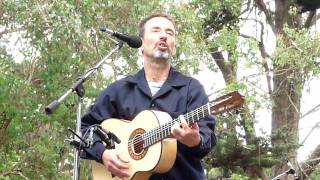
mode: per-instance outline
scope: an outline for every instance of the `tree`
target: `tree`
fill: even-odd
[[[237,165],[250,176],[268,179],[263,169],[273,165],[273,177],[287,170],[285,158],[296,163],[296,151],[299,146],[298,139],[298,124],[300,117],[300,109],[301,93],[305,83],[310,77],[319,75],[319,43],[319,34],[313,34],[311,28],[317,20],[315,10],[306,14],[308,18],[304,18],[299,11],[300,7],[293,1],[286,1],[276,0],[267,4],[262,0],[246,1],[228,0],[230,1],[194,1],[193,6],[203,18],[204,35],[208,41],[209,51],[224,78],[225,82],[229,88],[242,88],[249,97],[247,103],[253,107],[252,109],[248,106],[242,111],[240,120],[233,119],[227,123],[227,128],[222,128],[216,157],[212,158],[213,166],[223,166],[226,171],[231,170],[236,171]],[[244,82],[248,80],[252,82],[252,78],[238,79],[238,71],[242,58],[251,61],[247,58],[252,58],[253,66],[257,67],[266,74],[268,93],[259,95],[258,91],[247,86],[243,88]],[[272,135],[267,139],[257,137],[254,128],[255,110],[263,106],[268,107],[271,103],[272,115]],[[271,54],[267,53],[264,35],[267,31],[267,27],[270,27],[277,40],[275,52]],[[241,22],[254,21],[258,27],[257,37],[240,32]],[[242,51],[238,44],[250,45],[249,50]],[[256,100],[259,96],[270,104],[264,104]],[[252,11],[258,11],[259,16],[249,17]],[[252,57],[250,53],[261,54],[259,59]],[[240,133],[235,129],[238,125],[244,132]],[[271,9],[273,3],[275,3],[275,10]],[[243,148],[243,144],[245,143],[248,148]],[[254,52],[255,48],[259,51]],[[239,140],[243,139],[244,143]]]

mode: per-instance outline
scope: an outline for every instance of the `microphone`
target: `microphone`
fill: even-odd
[[[111,35],[117,38],[122,41],[126,42],[130,47],[134,48],[138,48],[142,46],[142,41],[140,37],[136,36],[129,36],[129,35],[118,32],[105,28],[100,28],[100,31],[105,32],[106,32]]]
[[[115,147],[114,140],[117,144],[121,143],[121,141],[116,135],[109,131],[105,130],[100,126],[96,126],[95,128],[95,132],[98,137],[104,142],[106,143],[106,148],[109,149],[114,149]]]

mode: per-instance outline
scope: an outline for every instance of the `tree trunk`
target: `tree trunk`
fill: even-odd
[[[221,52],[217,52],[216,48],[215,50],[212,50],[212,52],[216,52],[211,54],[219,68],[223,76],[224,80],[227,85],[229,85],[233,83],[237,80],[236,71],[236,65],[231,63],[233,61],[229,60],[231,59],[225,60]],[[243,107],[241,115],[242,120],[241,123],[245,131],[245,137],[247,144],[254,144],[255,134],[254,127],[254,123],[246,124],[244,120],[249,118],[245,116],[247,116],[250,114],[249,109],[248,107]],[[251,165],[246,165],[242,167],[245,170],[246,174],[252,178],[260,178],[264,180],[268,180],[267,176],[262,168],[257,165],[253,164],[254,165],[250,164]],[[228,129],[236,133],[236,126],[235,124],[233,126],[228,125]]]
[[[274,105],[272,109],[272,134],[287,133],[286,135],[276,136],[272,139],[272,143],[274,147],[284,145],[294,144],[298,144],[298,126],[300,107],[300,103],[301,93],[299,89],[298,91],[297,85],[301,84],[301,81],[297,80],[289,79],[287,78],[294,75],[293,71],[286,69],[291,67],[285,67],[287,68],[281,67],[277,69],[280,69],[278,73],[275,73],[273,80],[273,87],[274,87],[272,99],[273,99]],[[289,160],[292,162],[296,162],[296,148],[287,150],[287,152],[283,152],[283,158],[284,162],[278,164],[273,167],[273,175],[275,176],[284,172],[289,169],[287,168],[285,160]],[[275,64],[274,67],[278,67]],[[281,71],[285,71],[282,74]]]
[[[6,118],[4,118],[1,123],[0,126],[0,149],[3,144],[4,144],[5,140],[5,134],[7,129],[10,124],[12,119]]]
[[[303,86],[303,80],[299,70],[295,69],[295,66],[289,62],[285,65],[279,65],[274,62],[273,65],[274,72],[273,77],[273,86],[272,99],[274,103],[272,110],[272,134],[283,133],[283,129],[288,133],[284,136],[279,136],[272,139],[272,143],[274,147],[284,145],[294,144],[298,144],[298,124],[300,112],[301,87]],[[290,26],[294,28],[299,28],[300,24],[300,17],[292,17],[288,14],[289,12],[290,2],[282,0],[275,0],[275,17],[276,37],[284,37],[286,43],[290,46],[290,40],[288,39],[283,31],[284,24],[286,23]],[[287,152],[283,152],[283,163],[276,164],[273,168],[273,175],[275,176],[284,172],[289,169],[287,168],[285,160],[290,160],[290,162],[296,162],[296,154],[297,156],[296,148],[293,147],[287,150]]]

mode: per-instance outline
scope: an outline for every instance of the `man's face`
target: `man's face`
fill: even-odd
[[[166,60],[176,53],[175,29],[171,21],[163,17],[155,17],[146,22],[144,29],[145,28],[142,47],[144,56],[149,57],[155,59],[164,59]]]

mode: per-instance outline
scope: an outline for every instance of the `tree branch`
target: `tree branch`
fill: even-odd
[[[310,12],[304,25],[305,28],[309,28],[314,25],[316,24],[314,23],[318,22],[316,21],[320,19],[320,14],[317,15],[315,10]]]
[[[316,14],[316,11],[314,10],[310,12],[304,25],[305,28],[309,28],[311,25],[314,18]]]
[[[319,110],[320,110],[320,104],[317,105],[301,116],[300,119],[301,119],[310,114]]]
[[[19,32],[25,30],[25,28],[21,27],[20,28],[10,29],[6,29],[0,32],[0,37],[1,39],[3,35],[15,32]]]
[[[272,94],[271,81],[271,76],[269,75],[270,69],[267,63],[266,59],[271,57],[266,51],[265,46],[263,41],[264,25],[262,22],[255,19],[243,19],[246,20],[253,20],[259,23],[261,27],[260,36],[260,40],[258,40],[255,38],[247,35],[241,34],[239,35],[245,38],[249,38],[254,40],[258,42],[260,52],[263,59],[262,61],[262,65],[265,70],[265,72],[268,74],[266,75],[268,87],[268,91],[270,95]]]
[[[266,5],[263,0],[255,0],[255,2],[257,5],[260,11],[261,11],[265,14],[267,22],[271,27],[273,32],[276,34],[276,29],[275,24],[273,20],[271,11],[267,9]]]
[[[0,17],[3,17],[4,11],[4,1],[0,1]],[[0,37],[1,37],[1,36],[0,35]]]
[[[19,176],[23,178],[24,179],[28,180],[30,178],[28,178],[24,175],[23,175],[21,171],[17,170],[13,170],[15,171],[6,172],[2,174],[0,174],[0,175],[5,177],[8,176],[6,177],[11,176]]]
[[[233,74],[231,66],[228,62],[227,64],[222,54],[222,52],[218,51],[219,52],[214,51],[211,55],[214,59],[215,61],[222,73],[225,81],[227,83],[225,84],[231,83],[233,78],[232,75]]]
[[[253,5],[251,8],[250,10],[251,0],[248,0],[246,4],[246,9],[243,10],[240,14],[240,16],[247,12],[248,11],[249,11],[248,16],[253,9],[254,7]]]
[[[303,173],[304,171],[306,175],[310,175],[315,169],[315,168],[320,162],[320,144],[319,144],[310,155],[307,160],[301,163],[300,164],[301,170]]]
[[[320,128],[320,122],[319,122],[314,126],[312,128],[303,140],[300,144],[303,145],[307,139],[308,139],[311,134],[316,128]]]

